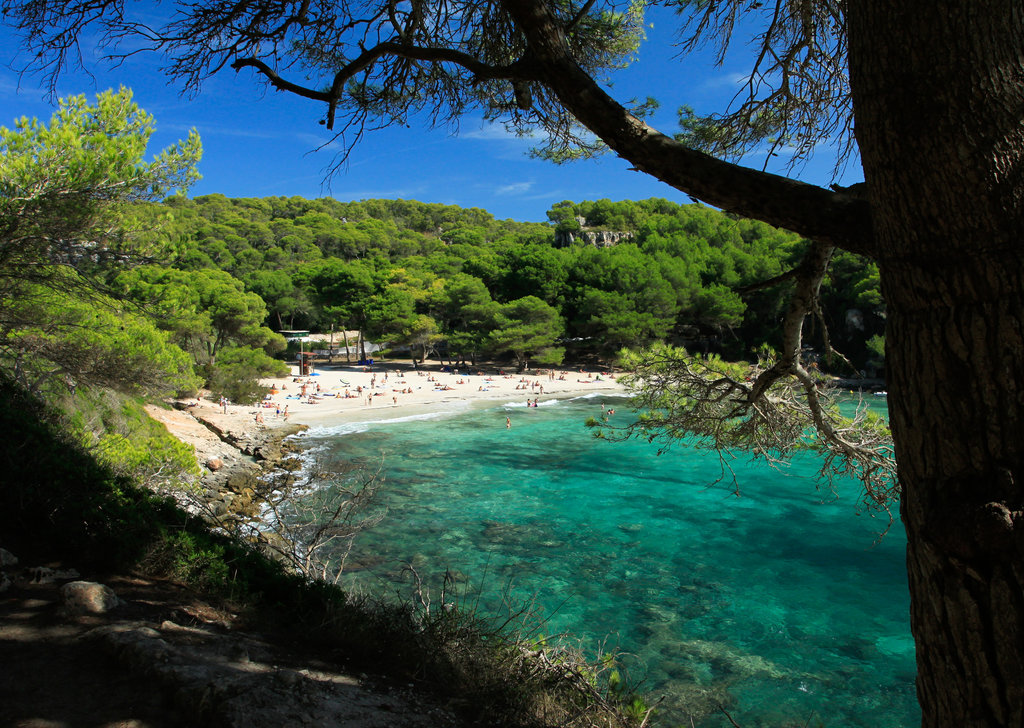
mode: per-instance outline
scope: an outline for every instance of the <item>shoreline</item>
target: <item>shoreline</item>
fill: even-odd
[[[499,403],[536,401],[539,407],[549,400],[572,398],[592,393],[626,393],[614,375],[559,368],[524,374],[478,371],[470,373],[462,370],[447,371],[437,367],[415,369],[404,363],[386,363],[366,367],[350,364],[319,365],[310,375],[300,376],[295,365],[289,377],[261,380],[273,392],[262,405],[242,406],[228,405],[226,418],[238,426],[240,416],[248,415],[254,428],[258,428],[257,413],[262,414],[263,425],[268,428],[290,423],[321,427],[360,421],[390,419],[439,412],[456,405],[494,405]],[[216,408],[216,403],[206,403],[207,407]]]
[[[614,376],[580,369],[553,368],[522,375],[500,370],[445,371],[445,367],[414,368],[406,362],[378,362],[371,366],[340,363],[317,365],[311,374],[300,376],[295,364],[287,377],[260,380],[272,392],[262,403],[252,405],[222,404],[202,397],[173,401],[174,410],[148,406],[149,414],[165,425],[172,435],[195,448],[197,459],[204,472],[204,482],[222,468],[253,460],[243,444],[274,439],[274,430],[332,426],[365,421],[376,421],[443,414],[456,408],[488,407],[515,402],[537,401],[538,407],[551,400],[563,400],[596,393],[625,396],[626,390]]]
[[[271,394],[259,405],[222,404],[202,397],[166,402],[171,407],[146,406],[150,416],[163,424],[171,435],[193,448],[199,469],[199,494],[175,496],[180,505],[220,524],[224,519],[259,520],[264,490],[279,488],[278,482],[266,478],[280,474],[288,482],[296,466],[281,465],[305,448],[290,438],[312,429],[326,429],[355,423],[432,417],[473,408],[497,407],[517,402],[525,410],[527,399],[541,406],[549,402],[596,394],[626,396],[626,390],[612,375],[557,369],[529,375],[443,371],[436,367],[421,369],[387,363],[367,367],[345,364],[318,366],[311,375],[300,376],[294,365],[288,377],[264,379],[261,383],[271,388]],[[515,420],[515,412],[503,415]]]

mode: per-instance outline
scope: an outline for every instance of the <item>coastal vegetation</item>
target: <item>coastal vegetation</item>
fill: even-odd
[[[218,271],[228,274],[266,304],[265,324],[273,329],[360,330],[371,340],[411,349],[413,357],[439,356],[444,360],[513,359],[525,366],[528,355],[547,354],[547,361],[599,361],[611,366],[623,348],[635,349],[659,341],[671,341],[745,360],[763,344],[779,344],[780,324],[791,283],[786,277],[808,245],[799,236],[698,205],[681,206],[664,200],[564,202],[552,207],[547,224],[495,220],[486,211],[410,201],[370,200],[344,203],[331,199],[270,198],[238,199],[209,195],[192,199],[174,198],[148,208],[150,216],[172,215],[165,233],[178,244],[170,266],[189,273],[135,272],[118,280],[124,294],[143,304],[168,293],[132,282],[140,278],[186,281]],[[867,342],[881,335],[885,308],[878,290],[877,268],[852,254],[839,255],[823,287],[819,323],[853,365],[832,367],[839,373],[853,374],[866,367],[878,372],[882,360]],[[557,247],[557,232],[567,213],[582,230],[609,230],[629,234],[622,243],[598,248],[579,238],[567,247]]]
[[[246,69],[274,88],[320,104],[312,118],[352,144],[368,130],[421,118],[435,124],[473,112],[525,135],[539,132],[537,154],[561,161],[610,149],[639,170],[716,207],[791,230],[811,241],[797,271],[778,360],[749,392],[747,408],[755,408],[781,378],[797,379],[815,406],[800,337],[836,250],[863,255],[875,262],[886,298],[886,371],[903,522],[908,534],[908,570],[918,662],[918,688],[925,726],[992,726],[1024,723],[1024,683],[1018,657],[1024,644],[1021,552],[1024,400],[1019,393],[1024,364],[1020,199],[1024,193],[1019,111],[1024,91],[1019,61],[1024,41],[1018,2],[960,3],[813,0],[673,2],[683,52],[710,46],[718,63],[746,38],[752,45],[749,69],[731,107],[701,117],[683,107],[680,135],[661,134],[642,120],[652,102],[616,102],[604,82],[638,53],[644,26],[643,5],[607,2],[555,3],[542,0],[392,3],[180,3],[165,21],[144,22],[123,3],[7,1],[3,9],[25,34],[31,68],[49,71],[52,84],[78,50],[77,37],[100,37],[117,52],[156,53],[173,79],[192,91],[217,73]],[[836,142],[842,159],[859,159],[865,182],[849,187],[820,188],[734,162],[746,152],[792,150],[797,164],[824,140]]]
[[[217,194],[190,200],[182,194],[194,177],[201,147],[195,134],[146,163],[143,156],[153,120],[123,91],[103,93],[91,104],[82,97],[66,99],[48,125],[25,119],[0,132],[0,222],[4,295],[0,339],[3,411],[5,480],[0,528],[7,546],[43,559],[68,559],[97,570],[132,569],[177,579],[245,611],[252,623],[272,623],[286,613],[291,627],[393,675],[435,675],[430,685],[505,723],[527,725],[578,720],[627,725],[645,722],[650,712],[608,655],[593,658],[542,636],[542,623],[526,608],[484,616],[447,576],[435,597],[420,584],[402,601],[357,598],[325,583],[323,563],[281,563],[253,529],[228,535],[165,497],[202,491],[193,454],[145,415],[143,405],[170,395],[194,395],[201,387],[243,403],[262,397],[258,378],[285,372],[283,328],[358,329],[363,336],[420,357],[516,366],[567,362],[614,366],[622,350],[670,340],[699,347],[707,354],[741,355],[771,344],[789,280],[785,273],[807,245],[800,237],[697,205],[679,206],[664,201],[560,203],[546,225],[498,221],[483,211],[401,201],[340,202],[291,198],[231,200]],[[830,283],[834,308],[821,310],[821,322],[840,322],[833,335],[864,344],[875,332],[883,311],[869,267],[852,264]],[[352,496],[336,504],[347,543],[378,516],[350,508]],[[614,231],[616,244],[597,248],[583,232]],[[876,327],[844,325],[853,307]],[[579,235],[559,248],[559,234],[570,227]]]
[[[393,348],[407,348],[413,358],[476,362],[482,358],[511,361],[519,368],[570,361],[614,365],[620,352],[666,341],[733,359],[750,359],[762,346],[777,346],[793,271],[809,245],[799,236],[698,205],[681,206],[663,200],[563,202],[551,208],[548,224],[499,221],[483,210],[406,201],[369,200],[345,203],[329,199],[164,196],[194,180],[201,149],[196,134],[145,164],[141,161],[153,122],[124,91],[103,93],[91,107],[82,96],[65,100],[49,125],[23,119],[3,132],[4,312],[0,341],[7,370],[33,392],[58,379],[73,387],[98,384],[145,394],[194,392],[200,385],[240,403],[261,397],[256,378],[283,373],[284,329],[349,330]],[[816,316],[828,345],[847,354],[831,368],[846,375],[881,367],[877,346],[885,320],[876,267],[852,254],[838,254],[824,283]],[[561,248],[559,234],[570,227],[577,232],[612,231],[622,236],[616,244],[597,247],[581,235]]]

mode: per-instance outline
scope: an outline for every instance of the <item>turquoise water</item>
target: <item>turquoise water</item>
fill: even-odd
[[[315,430],[308,437],[340,459],[384,464],[389,512],[385,522],[360,538],[350,558],[346,584],[370,591],[393,590],[407,562],[436,582],[447,567],[466,579],[486,607],[497,610],[506,583],[517,599],[533,599],[548,618],[545,634],[566,632],[583,639],[586,648],[617,647],[629,655],[630,674],[652,697],[666,695],[662,724],[729,725],[713,706],[720,701],[744,728],[769,725],[910,726],[920,722],[913,685],[915,670],[904,562],[905,535],[898,521],[879,542],[889,520],[858,513],[856,483],[841,483],[836,493],[815,490],[816,459],[806,455],[783,473],[741,458],[728,462],[739,484],[737,494],[717,455],[680,446],[659,457],[646,441],[614,443],[596,439],[582,423],[605,405],[618,408],[613,419],[626,423],[629,414],[622,399],[581,398],[529,409],[512,405],[419,418]]]

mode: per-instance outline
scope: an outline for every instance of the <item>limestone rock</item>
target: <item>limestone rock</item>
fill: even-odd
[[[65,610],[69,614],[103,614],[115,608],[122,603],[110,587],[93,582],[75,581],[64,585],[61,589],[61,594]]]
[[[76,579],[81,575],[74,569],[55,569],[48,567],[32,567],[25,570],[26,576],[31,583],[36,584],[46,584],[65,580]]]
[[[207,461],[206,465],[209,470],[213,472],[216,472],[223,468],[224,464],[223,460],[219,458],[212,458]]]
[[[555,235],[555,247],[568,247],[579,241],[583,244],[600,248],[613,247],[622,242],[630,242],[633,238],[635,233],[628,231],[588,230],[581,230],[577,232],[565,231],[557,231]]]

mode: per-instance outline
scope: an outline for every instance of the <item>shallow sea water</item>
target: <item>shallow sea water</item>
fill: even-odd
[[[742,726],[912,726],[921,720],[914,693],[915,664],[909,622],[902,525],[897,521],[880,541],[889,519],[858,512],[858,485],[843,481],[835,492],[818,492],[813,478],[820,463],[808,454],[782,472],[744,458],[728,461],[738,483],[738,496],[717,455],[678,444],[661,456],[646,441],[599,441],[582,423],[604,406],[617,408],[612,420],[624,425],[631,416],[622,398],[585,397],[527,408],[518,403],[424,417],[317,429],[308,433],[311,444],[342,460],[384,465],[388,518],[356,543],[344,579],[347,586],[378,593],[409,579],[402,566],[411,562],[425,580],[436,585],[447,567],[463,581],[462,589],[489,610],[499,613],[506,584],[517,603],[533,600],[545,617],[544,634],[570,633],[589,650],[615,646],[628,655],[629,675],[652,697],[666,695],[661,724],[715,726],[730,725],[713,706],[720,701]]]

